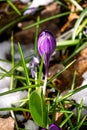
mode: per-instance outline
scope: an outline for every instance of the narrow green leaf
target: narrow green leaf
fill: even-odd
[[[60,126],[62,128],[68,120],[72,117],[73,113],[72,113],[63,121],[62,122]]]
[[[12,2],[11,0],[7,0],[8,4],[15,10],[18,15],[21,15],[21,13],[17,8]]]
[[[60,71],[57,73],[51,78],[49,80],[47,83],[48,84],[58,76],[71,66],[75,61],[76,60],[73,61],[65,67]]]
[[[77,130],[79,130],[85,120],[86,120],[87,116],[86,114],[80,122],[77,128]]]
[[[10,90],[2,93],[0,93],[0,97],[1,96],[12,93],[25,90],[30,88],[34,88],[40,86],[38,84],[36,85],[37,84],[34,85],[24,86]]]
[[[12,111],[10,110],[15,111],[21,111],[26,112],[30,112],[29,109],[21,108],[20,107],[14,108],[10,107],[12,108],[0,108],[0,111]]]
[[[80,24],[84,18],[87,14],[87,8],[85,9],[84,9],[80,15],[79,19],[77,20],[75,26],[74,25],[74,30],[72,35],[72,39],[74,42],[76,35],[77,31]]]
[[[85,86],[80,87],[69,92],[58,99],[57,103],[58,103],[68,98],[74,94],[82,90],[87,88],[87,85],[83,85]]]
[[[77,114],[77,124],[80,123],[81,116],[82,112],[83,102],[83,98],[80,103],[78,108],[76,109],[78,109]]]
[[[28,16],[26,15],[24,16],[18,17],[18,16],[12,21],[7,24],[1,28],[0,29],[0,33],[4,32],[5,30],[14,25],[18,22],[22,20]]]
[[[65,16],[69,14],[71,12],[67,12],[59,14],[58,14],[44,19],[37,22],[33,24],[27,26],[22,29],[25,30],[33,27],[41,24],[50,20],[51,20]]]
[[[58,41],[56,47],[57,45],[58,50],[60,48],[62,48],[70,46],[74,46],[78,44],[79,44],[80,40],[79,42],[79,39],[77,39],[74,41],[70,40]]]
[[[13,38],[13,34],[12,32],[11,41],[11,50],[12,62],[12,68],[14,68],[14,45]],[[10,86],[10,90],[14,89],[13,88],[14,80],[14,69],[11,76]]]
[[[42,57],[41,62],[39,69],[38,82],[39,85],[41,81],[42,69],[43,69],[44,57]]]
[[[27,85],[30,85],[31,84],[29,78],[28,71],[26,65],[25,58],[24,60],[24,55],[22,51],[22,49],[19,43],[18,44],[19,50],[21,58],[23,69],[24,67],[24,71],[26,79]]]
[[[36,28],[35,41],[34,46],[34,50],[36,56],[38,52],[37,49],[37,42],[39,30],[39,24],[37,24]],[[40,17],[38,15],[37,19],[37,23],[40,21]]]
[[[68,61],[72,59],[70,58],[72,58],[76,55],[83,49],[87,46],[87,42],[85,42],[77,49],[67,58],[65,59],[67,60],[64,60],[63,64],[66,64],[68,62],[70,62]]]

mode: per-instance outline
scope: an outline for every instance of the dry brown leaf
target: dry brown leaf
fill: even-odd
[[[75,19],[78,19],[80,17],[76,14],[78,13],[72,13],[75,12],[75,8],[72,4],[70,8],[71,12],[69,16],[68,15],[68,20],[67,21],[61,29],[61,32],[64,32],[67,28],[71,26],[71,22]]]
[[[72,71],[76,71],[79,76],[81,76],[86,70],[87,72],[87,47],[82,50],[81,51],[76,57],[75,56],[76,61],[72,66]]]
[[[59,124],[62,120],[63,116],[63,115],[62,111],[60,114],[60,112],[56,112],[55,117],[55,122]]]

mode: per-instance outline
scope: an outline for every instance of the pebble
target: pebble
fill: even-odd
[[[32,120],[28,120],[24,125],[25,125],[25,129],[30,130],[39,130],[39,126],[33,121]]]

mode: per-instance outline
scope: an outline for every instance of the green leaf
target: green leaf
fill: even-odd
[[[30,85],[31,84],[30,81],[28,73],[28,69],[27,68],[26,63],[22,49],[20,44],[18,42],[18,46],[20,54],[22,64],[22,68],[23,67],[26,79],[27,85]]]
[[[60,14],[59,14],[46,18],[32,24],[22,28],[24,30],[31,28],[38,25],[39,26],[41,24],[51,20],[65,16],[71,13],[69,12],[65,12]]]
[[[18,15],[21,15],[21,13],[11,1],[12,0],[7,0],[8,4],[15,10]]]
[[[35,122],[40,126],[44,128],[48,127],[47,126],[47,113],[46,104],[45,104],[43,96],[41,98],[41,93],[40,95],[36,89],[35,91],[34,91],[31,93],[30,98],[29,105],[32,117]]]
[[[74,30],[72,35],[72,39],[74,42],[77,32],[78,29],[80,24],[84,18],[87,14],[87,8],[85,9],[84,9],[82,13],[81,13],[79,18],[76,22],[75,27],[74,25]]]

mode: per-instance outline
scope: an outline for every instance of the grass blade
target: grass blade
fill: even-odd
[[[48,21],[61,17],[68,15],[70,12],[66,12],[66,13],[57,14],[57,15],[46,18],[35,23],[25,27],[22,29],[24,30],[28,29],[41,24]]]
[[[8,4],[13,8],[18,15],[21,15],[21,13],[12,2],[11,0],[7,0]]]
[[[19,50],[21,58],[23,69],[24,67],[24,71],[26,79],[27,85],[30,85],[31,84],[29,78],[28,72],[25,61],[23,52],[22,51],[20,44],[18,43]]]
[[[75,27],[74,25],[74,30],[72,35],[72,39],[74,42],[76,35],[76,34],[80,24],[84,18],[87,14],[87,8],[85,9],[84,9],[82,13],[81,13],[79,18],[76,22]]]

